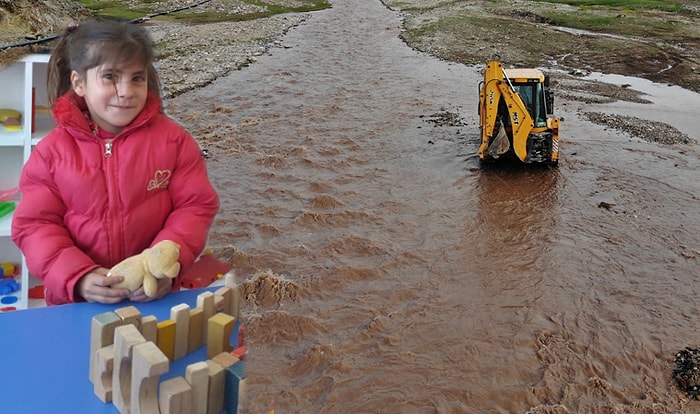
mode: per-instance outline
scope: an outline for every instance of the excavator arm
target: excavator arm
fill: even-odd
[[[480,93],[480,100],[479,111],[481,130],[481,144],[478,152],[482,158],[486,152],[494,159],[501,155],[497,152],[506,152],[510,147],[501,140],[509,139],[503,130],[503,120],[499,120],[499,105],[505,105],[510,119],[511,132],[513,149],[517,157],[524,162],[527,158],[527,138],[534,125],[534,121],[521,98],[509,82],[501,63],[491,60],[487,65]]]

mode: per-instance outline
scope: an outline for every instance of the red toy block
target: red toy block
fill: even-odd
[[[237,357],[241,360],[243,361],[246,350],[245,346],[240,346],[230,353]]]
[[[45,298],[44,287],[43,285],[38,285],[34,287],[33,287],[28,290],[28,297],[31,299],[43,299]]]

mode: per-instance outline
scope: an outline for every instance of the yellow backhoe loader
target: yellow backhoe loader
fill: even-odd
[[[492,60],[487,63],[484,75],[484,81],[479,83],[479,114],[481,133],[481,142],[478,152],[481,162],[487,162],[502,158],[514,158],[526,163],[538,163],[557,165],[559,154],[559,119],[553,116],[553,93],[549,87],[549,77],[539,70],[530,68],[504,69],[500,62]]]

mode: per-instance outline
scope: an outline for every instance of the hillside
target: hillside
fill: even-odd
[[[90,11],[75,1],[67,0],[0,0],[0,48],[15,44],[47,37],[62,32],[69,23],[92,16]],[[25,47],[23,48],[10,48],[0,51],[0,68],[8,63],[14,61],[19,57],[33,50]]]

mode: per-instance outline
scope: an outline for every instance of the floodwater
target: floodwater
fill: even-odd
[[[444,62],[407,48],[399,38],[400,17],[376,0],[334,0],[331,9],[316,13],[249,67],[170,101],[168,110],[187,125],[210,152],[210,174],[221,195],[222,208],[212,230],[210,245],[221,257],[232,262],[246,294],[241,316],[246,325],[247,375],[241,407],[244,413],[331,413],[633,413],[698,412],[700,402],[689,400],[672,382],[673,356],[686,346],[700,347],[699,279],[700,239],[700,158],[697,144],[670,147],[641,141],[587,122],[579,113],[586,110],[615,111],[615,106],[559,102],[559,114],[563,116],[561,161],[559,169],[510,167],[481,169],[476,155],[478,138],[477,107],[479,68]],[[436,121],[446,114],[458,114],[458,121],[445,124]],[[654,106],[645,105],[636,116],[657,111]],[[688,129],[691,139],[700,140],[698,129]]]

